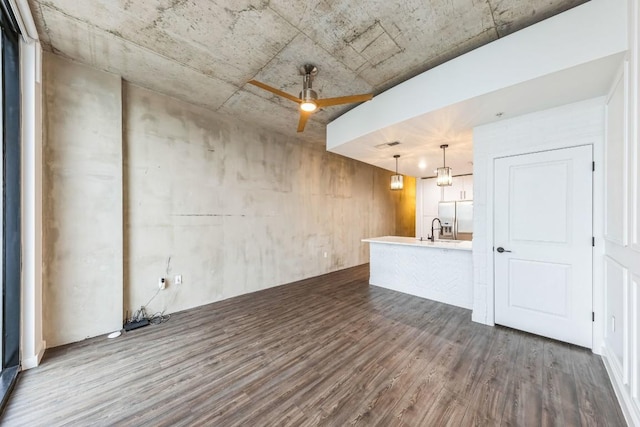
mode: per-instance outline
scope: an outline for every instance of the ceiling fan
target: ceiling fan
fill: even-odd
[[[312,88],[312,83],[314,78],[318,73],[318,68],[311,64],[307,64],[300,67],[300,74],[303,75],[303,89],[298,98],[294,96],[275,88],[255,80],[249,81],[249,83],[299,104],[300,108],[300,117],[297,132],[302,132],[310,115],[315,111],[320,108],[337,105],[367,101],[373,98],[373,94],[364,94],[330,98],[318,99],[317,93]]]

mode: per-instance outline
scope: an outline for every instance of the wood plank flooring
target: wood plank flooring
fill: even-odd
[[[169,426],[204,425],[229,426],[266,426],[271,425],[314,426],[372,425],[391,426],[624,426],[625,422],[600,358],[584,349],[505,328],[484,326],[470,322],[470,311],[367,285],[369,265],[365,265],[174,314],[167,323],[132,331],[113,341],[102,337],[48,350],[40,367],[23,372],[0,422],[13,426],[100,425]]]

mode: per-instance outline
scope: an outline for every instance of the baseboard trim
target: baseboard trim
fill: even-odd
[[[480,316],[475,314],[475,311],[472,311],[472,314],[471,319],[473,322],[482,324],[490,326],[495,326],[495,323],[486,319],[486,316]]]
[[[609,350],[605,347],[603,347],[601,356],[606,370],[608,374],[616,396],[621,408],[626,421],[629,426],[640,426],[640,414],[639,412],[640,408],[636,408],[629,391],[622,383],[622,379],[618,377],[609,360]]]
[[[30,369],[37,367],[40,363],[43,357],[46,350],[46,341],[42,341],[39,347],[40,347],[37,353],[30,357],[26,358],[21,361],[21,370],[25,370]]]

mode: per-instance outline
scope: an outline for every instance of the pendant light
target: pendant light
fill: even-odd
[[[403,189],[403,176],[399,174],[398,173],[398,159],[401,155],[394,155],[393,157],[395,158],[396,164],[396,174],[391,176],[391,190],[399,190]]]
[[[443,167],[437,168],[437,186],[452,186],[452,172],[450,167],[446,167],[446,151],[445,151],[448,146],[449,145],[445,144],[440,146],[441,149],[443,149]]]

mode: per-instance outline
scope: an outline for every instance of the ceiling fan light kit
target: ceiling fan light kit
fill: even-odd
[[[396,174],[391,176],[391,190],[399,190],[403,189],[403,175],[398,174],[398,159],[401,155],[394,155],[393,157],[395,158],[396,164]]]
[[[311,100],[307,100],[300,104],[301,111],[302,110],[306,112],[312,112],[316,110],[317,108],[317,106],[315,102]]]
[[[452,171],[450,167],[446,167],[446,148],[448,148],[448,144],[444,144],[439,147],[443,150],[443,167],[437,168],[437,181],[436,179],[437,186],[452,186]]]
[[[318,68],[311,64],[307,64],[300,67],[300,72],[303,76],[303,88],[298,97],[292,95],[255,80],[248,81],[248,83],[290,100],[299,104],[300,112],[300,117],[297,131],[302,132],[311,113],[321,108],[338,105],[367,101],[373,98],[373,94],[368,94],[356,95],[331,98],[318,99],[318,95],[312,88],[313,79],[318,73]]]
[[[300,105],[300,109],[307,112],[314,112],[317,108],[317,104],[316,102],[317,98],[317,94],[313,89],[308,88],[303,91],[300,95],[302,102]]]

